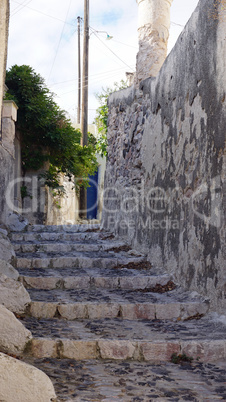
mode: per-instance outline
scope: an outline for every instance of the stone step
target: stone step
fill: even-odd
[[[56,232],[67,232],[74,233],[79,232],[96,231],[100,231],[100,226],[99,222],[98,224],[86,223],[88,224],[77,224],[69,225],[71,224],[59,225],[32,225],[28,225],[25,230],[25,231],[30,232],[51,232],[49,233]]]
[[[17,233],[15,232],[11,233],[11,238],[12,242],[22,243],[26,242],[32,242],[36,243],[41,242],[84,242],[84,241],[92,243],[92,242],[96,242],[104,240],[109,240],[114,242],[114,238],[111,233],[93,232],[82,232],[78,233],[68,232],[50,232],[46,231],[44,232],[27,232]]]
[[[147,267],[151,266],[144,257],[139,257],[117,258],[117,255],[115,256],[108,257],[108,254],[106,254],[96,258],[95,256],[91,257],[85,257],[81,255],[64,257],[55,255],[55,257],[47,257],[45,258],[42,256],[37,257],[37,253],[35,257],[21,257],[17,258],[16,264],[16,268],[24,268],[28,269],[43,268],[74,268],[92,268],[96,267],[103,268],[111,268],[119,266],[125,266],[125,267],[129,264],[139,267],[139,264],[146,263]]]
[[[121,272],[121,275],[117,275],[116,269],[106,270],[97,270],[99,269],[88,270],[81,272],[78,271],[75,276],[69,269],[65,275],[65,269],[61,270],[45,270],[47,275],[42,274],[43,270],[37,270],[30,275],[29,270],[20,270],[20,280],[26,288],[53,290],[51,289],[90,289],[94,288],[111,289],[143,289],[153,287],[157,285],[165,286],[172,278],[168,275],[147,275],[147,272],[143,270],[142,272],[136,271],[133,275],[130,271],[126,276],[126,272]]]
[[[170,360],[173,353],[180,354],[185,354],[194,359],[198,359],[203,362],[225,361],[226,355],[225,324],[212,322],[210,317],[206,317],[199,320],[179,321],[174,320],[174,322],[153,320],[132,321],[111,319],[112,320],[100,319],[96,321],[90,320],[82,320],[73,322],[55,319],[51,320],[43,319],[39,321],[28,317],[21,322],[31,331],[34,337],[27,352],[31,355],[37,358],[46,358],[73,359],[77,360],[90,359],[132,360],[145,361],[156,363]]]
[[[82,252],[95,252],[108,251],[109,253],[114,252],[113,251],[117,253],[122,252],[126,253],[130,255],[134,253],[138,255],[139,253],[130,249],[125,243],[118,241],[113,243],[108,241],[100,241],[100,242],[89,244],[91,243],[77,243],[74,242],[70,243],[57,242],[45,243],[39,243],[35,244],[29,243],[15,243],[13,244],[15,252],[19,254],[21,253],[25,254],[26,253],[51,253],[55,252],[69,253],[73,251]]]
[[[203,363],[195,361],[191,364],[174,364],[169,362],[158,364],[149,362],[127,361],[92,360],[80,361],[66,359],[62,360],[50,358],[38,359],[26,357],[25,362],[33,365],[46,373],[51,379],[60,402],[79,402],[84,401],[95,402],[99,401],[112,402],[133,402],[137,401],[150,402],[154,401],[163,402],[169,401],[174,402],[192,401],[207,402],[214,402],[226,400],[226,388],[225,384],[226,370],[226,362],[219,362],[215,364]]]
[[[116,318],[120,318],[130,320],[135,320],[146,319],[151,320],[156,319],[161,320],[166,319],[170,320],[176,318],[183,319],[200,314],[206,314],[208,310],[208,302],[197,296],[193,297],[179,289],[176,289],[163,294],[138,290],[103,289],[101,288],[94,289],[83,289],[63,290],[59,289],[49,290],[40,290],[28,289],[32,301],[28,313],[35,318],[49,318],[60,317],[68,320],[85,319]]]

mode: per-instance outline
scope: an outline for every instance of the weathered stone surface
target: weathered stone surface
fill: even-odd
[[[34,367],[18,360],[0,353],[0,401],[9,402],[15,401],[20,402],[51,402],[56,401],[56,395],[52,383],[46,374]]]
[[[30,303],[30,297],[28,293],[24,287],[23,284],[8,277],[4,275],[0,275],[0,303],[3,305],[12,312],[20,314],[25,312],[26,309]]]
[[[22,216],[14,212],[15,213],[10,213],[7,220],[7,224],[10,230],[13,231],[20,232],[24,230],[25,230],[29,223],[27,219],[26,219]]]
[[[31,332],[24,327],[19,320],[17,320],[13,313],[8,310],[2,305],[0,305],[0,350],[6,353],[11,353],[18,354],[22,352],[25,348],[27,344],[32,337]]]
[[[115,341],[117,340],[111,341],[100,340],[98,343],[100,351],[101,358],[106,359],[123,360],[127,359],[131,359],[134,355],[137,346],[136,342],[125,341],[123,340]]]
[[[180,346],[179,342],[160,342],[157,341],[153,342],[145,342],[140,344],[140,350],[143,356],[145,361],[149,361],[157,363],[157,362],[166,361],[170,361],[170,359],[173,353],[179,354],[180,352]]]
[[[225,361],[226,357],[226,340],[212,340],[208,341],[203,341],[199,342],[195,341],[190,341],[182,342],[181,345],[182,353],[184,353],[187,355],[206,363],[211,363],[217,361]]]
[[[102,304],[94,303],[90,303],[88,304],[87,305],[88,313],[88,317],[91,319],[99,319],[104,317],[105,318],[114,318],[118,316],[120,306],[118,305],[120,304],[112,303],[100,303]]]
[[[44,277],[46,278],[38,277],[24,277],[22,281],[26,287],[31,288],[36,288],[45,290],[46,289],[54,289],[56,288],[58,283],[59,283],[59,278],[51,277]]]
[[[116,235],[141,252],[148,253],[148,260],[163,267],[187,290],[195,291],[211,299],[211,310],[225,311],[225,249],[224,240],[225,204],[224,200],[225,186],[225,144],[226,104],[225,97],[226,85],[224,60],[226,59],[225,22],[220,1],[202,0],[199,4],[162,67],[156,78],[150,78],[142,81],[138,90],[133,87],[112,94],[109,98],[108,143],[108,158],[105,185],[108,190],[105,195],[102,224],[106,230],[112,230]],[[220,18],[209,18],[213,14]],[[108,196],[109,189],[114,196]],[[141,6],[150,2],[142,1]]]
[[[5,261],[0,259],[0,275],[2,275],[2,274],[12,279],[17,280],[18,280],[19,276],[19,274],[17,270],[10,264]]]
[[[34,357],[39,358],[44,358],[42,357],[50,358],[54,358],[58,357],[57,352],[57,341],[52,339],[38,338],[34,339],[32,339],[31,343],[30,352]]]
[[[135,303],[133,304],[122,304],[121,307],[121,311],[123,319],[133,320],[140,319],[144,319],[151,320],[155,319],[155,305],[153,304],[147,303],[137,304],[139,303]]]
[[[68,320],[72,320],[76,319],[87,318],[88,316],[87,308],[85,303],[69,304],[71,303],[63,305],[60,305],[57,307],[58,311],[62,318],[64,318]]]
[[[79,360],[90,359],[94,359],[98,357],[97,346],[97,342],[95,341],[80,341],[68,340],[64,339],[61,343],[60,350],[60,357],[63,358],[67,358]]]
[[[53,304],[55,303],[36,302],[31,302],[30,309],[30,313],[33,317],[38,318],[53,318],[56,313],[57,307],[57,303]]]
[[[7,236],[4,235],[0,233],[0,259],[4,260],[9,263],[14,263],[15,259],[15,252],[13,247]]]
[[[179,303],[172,303],[170,304],[160,304],[155,306],[156,308],[156,318],[159,319],[166,319],[179,318],[181,315],[181,307]]]

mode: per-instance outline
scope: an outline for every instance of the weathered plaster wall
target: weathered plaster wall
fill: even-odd
[[[140,81],[149,77],[154,77],[157,75],[165,60],[167,55],[167,45],[169,36],[170,20],[170,8],[173,0],[137,0],[138,6],[138,27],[139,47],[139,51],[137,55],[137,63],[136,68],[135,83],[139,83]]]
[[[139,91],[133,87],[111,95],[109,101],[109,128],[108,133],[109,151],[105,183],[105,197],[103,217],[103,226],[128,239],[133,246],[148,253],[149,258],[154,266],[166,269],[174,275],[175,280],[187,289],[195,290],[210,298],[212,309],[225,312],[226,277],[225,212],[225,184],[226,162],[225,157],[226,105],[225,97],[226,87],[226,33],[225,14],[213,19],[210,14],[218,14],[219,3],[212,0],[201,0],[198,6],[156,78],[142,80]]]
[[[9,15],[9,0],[0,0],[0,120],[1,122],[2,104],[3,94],[4,90],[5,76],[6,65],[7,51],[8,33]]]
[[[20,205],[21,200],[20,195],[20,188],[16,183],[16,179],[21,176],[20,164],[17,163],[20,158],[20,145],[15,136],[15,123],[17,119],[17,107],[13,101],[3,101],[2,118],[2,140],[0,143],[0,220],[6,224],[8,223],[9,214],[14,210],[14,205]]]
[[[44,171],[28,171],[23,179],[23,183],[27,188],[27,195],[23,200],[23,205],[22,209],[17,211],[21,214],[32,224],[58,225],[65,224],[74,224],[78,221],[79,203],[74,187],[73,182],[69,182],[67,178],[62,175],[60,185],[64,185],[65,193],[63,196],[54,196],[49,188],[44,184],[44,180],[40,178],[40,174]]]

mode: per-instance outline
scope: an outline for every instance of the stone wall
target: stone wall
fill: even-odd
[[[17,107],[13,101],[3,101],[2,118],[2,139],[0,143],[0,214],[0,220],[6,224],[8,224],[9,215],[14,210],[14,206],[21,206],[20,187],[16,183],[16,179],[21,176],[20,159],[20,145],[19,141],[15,136],[15,123],[17,119]]]
[[[73,182],[70,182],[67,178],[62,175],[60,182],[60,186],[64,186],[65,194],[61,196],[53,195],[53,192],[44,183],[44,179],[40,179],[40,174],[44,172],[43,171],[28,171],[23,179],[22,183],[26,188],[27,195],[23,200],[23,205],[22,209],[17,211],[21,214],[32,224],[58,225],[69,224],[74,224],[78,221],[79,215],[79,201],[75,191]],[[44,168],[48,169],[48,165]]]
[[[213,0],[200,0],[199,4],[156,78],[149,78],[141,82],[139,90],[134,87],[112,94],[109,99],[108,160],[105,181],[105,197],[102,223],[104,227],[127,239],[134,247],[147,253],[154,267],[165,269],[174,275],[174,280],[186,289],[196,291],[210,298],[212,309],[225,312],[226,283],[225,279],[226,261],[224,237],[225,229],[225,175],[226,171],[225,148],[226,104],[225,100],[226,84],[226,43],[225,36],[226,32],[225,15],[220,2]]]

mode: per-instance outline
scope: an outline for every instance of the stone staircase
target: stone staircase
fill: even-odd
[[[156,363],[170,360],[172,353],[185,354],[204,362],[212,362],[226,358],[226,345],[224,331],[220,326],[213,323],[208,316],[208,301],[201,298],[198,294],[185,292],[173,283],[172,278],[164,272],[158,272],[147,261],[145,256],[129,248],[127,244],[115,239],[110,233],[101,231],[98,225],[51,226],[29,226],[26,232],[12,232],[11,237],[17,256],[17,268],[20,274],[20,278],[30,294],[32,302],[25,316],[21,318],[25,326],[32,331],[33,339],[27,351],[28,355],[38,359],[48,358],[57,359],[73,359],[78,360],[93,359],[130,360]]]

